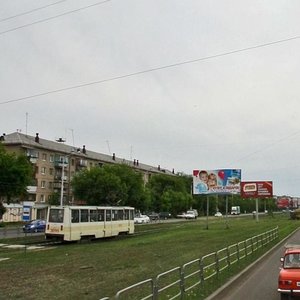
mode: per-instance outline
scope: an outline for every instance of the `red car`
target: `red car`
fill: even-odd
[[[278,281],[278,291],[281,295],[281,300],[286,299],[290,299],[294,296],[300,297],[300,245],[287,244],[285,247],[286,249],[283,257],[281,258],[282,266],[280,270]]]

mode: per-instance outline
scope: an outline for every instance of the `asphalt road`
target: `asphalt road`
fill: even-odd
[[[207,300],[257,300],[279,300],[280,296],[277,290],[277,282],[280,265],[280,258],[284,252],[284,244],[288,242],[296,244],[300,244],[300,229],[285,241],[280,244],[256,263],[246,271],[239,276],[236,280],[232,281],[229,285],[213,295],[207,298]]]
[[[28,236],[33,235],[38,235],[45,234],[42,232],[41,234],[40,232],[36,233],[23,233],[22,227],[3,227],[5,228],[0,228],[0,239],[6,238],[10,238],[23,237],[26,235]]]

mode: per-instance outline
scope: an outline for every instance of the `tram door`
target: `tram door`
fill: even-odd
[[[105,212],[105,224],[104,228],[105,236],[108,237],[112,235],[112,213],[111,209],[106,209]]]

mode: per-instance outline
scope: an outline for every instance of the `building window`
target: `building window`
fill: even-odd
[[[27,156],[28,156],[32,158],[38,158],[39,156],[39,152],[33,149],[27,149]]]
[[[53,182],[49,182],[48,185],[49,189],[52,189],[53,187]]]
[[[46,153],[42,153],[42,160],[45,161],[47,160],[47,154]]]
[[[49,170],[49,174],[52,175],[53,175],[53,168],[50,168]]]
[[[41,174],[45,175],[46,173],[46,167],[41,167]]]
[[[45,195],[41,194],[43,195],[40,195],[40,202],[45,202]]]
[[[46,184],[46,182],[45,181],[41,181],[41,188],[45,188]]]
[[[54,155],[50,155],[49,160],[50,162],[54,162]]]

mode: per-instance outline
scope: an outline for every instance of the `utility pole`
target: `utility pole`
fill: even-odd
[[[64,161],[65,157],[63,157],[62,162],[62,169],[61,184],[61,189],[60,202],[60,206],[63,206],[63,199],[64,183]]]

